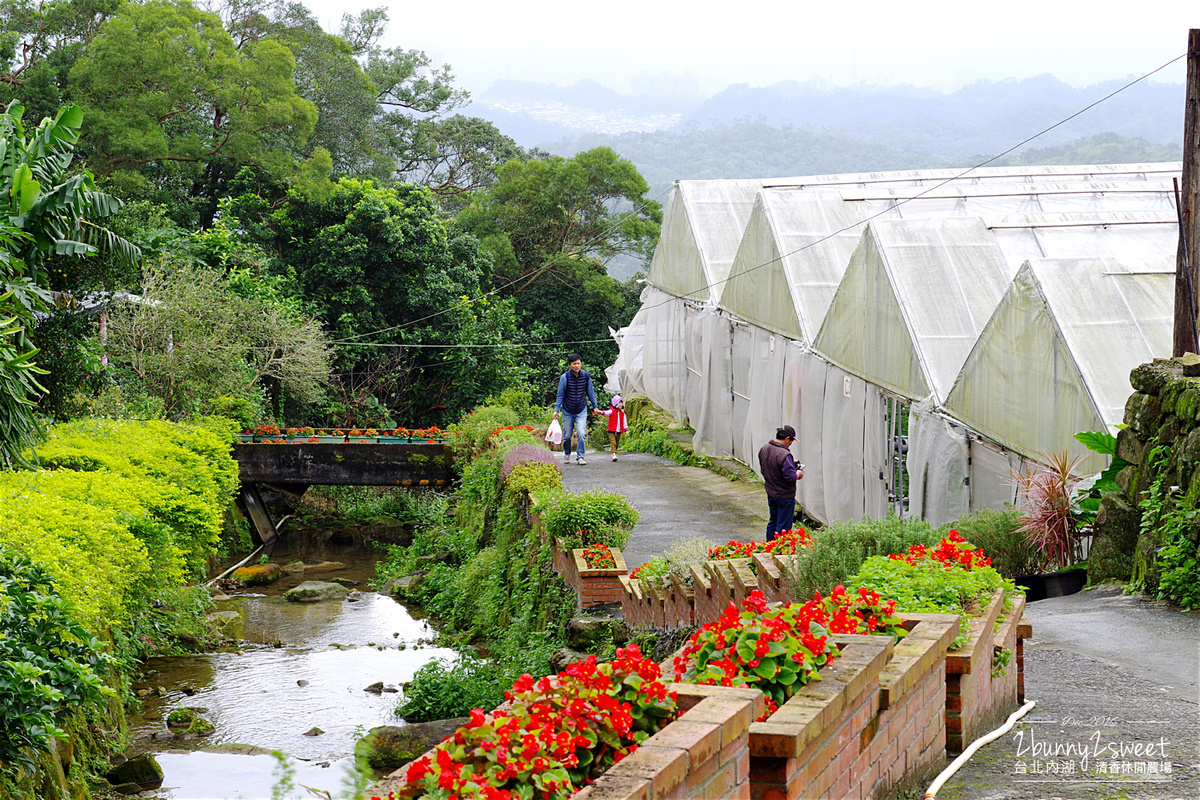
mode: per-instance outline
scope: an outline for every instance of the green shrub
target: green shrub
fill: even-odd
[[[48,752],[51,738],[65,737],[61,727],[69,713],[79,709],[98,708],[111,691],[102,684],[101,676],[107,674],[111,663],[102,644],[74,621],[71,607],[55,590],[49,572],[26,558],[0,546],[0,763],[32,769],[31,752]]]
[[[912,544],[936,545],[940,538],[940,529],[935,529],[926,521],[914,518],[901,518],[892,514],[882,519],[854,521],[839,521],[813,533],[813,547],[800,550],[796,557],[796,571],[789,574],[790,588],[796,597],[810,597],[817,591],[825,593],[838,584],[851,585],[850,577],[869,557],[906,552]]]
[[[640,517],[624,495],[597,489],[551,496],[541,512],[547,533],[553,539],[562,539],[568,548],[577,548],[598,542],[620,548],[625,548],[631,530]]]
[[[949,527],[957,531],[966,539],[982,550],[992,561],[993,568],[1003,576],[1009,578],[1038,572],[1042,560],[1036,548],[1029,543],[1025,533],[1020,530],[1022,523],[1019,513],[1014,507],[1009,506],[1002,510],[983,509],[953,522]]]
[[[434,525],[440,523],[444,517],[448,503],[445,495],[433,489],[414,489],[378,486],[313,486],[306,491],[297,509],[298,516],[311,522],[335,522],[353,524],[368,524],[381,516],[419,525]]]
[[[522,424],[520,414],[512,408],[498,405],[484,405],[470,412],[459,421],[450,427],[456,457],[465,462],[477,457],[492,446],[492,433],[498,429]]]
[[[659,556],[652,556],[649,560],[631,571],[629,576],[633,579],[638,579],[648,584],[661,586],[666,584],[671,571],[671,566],[667,559]]]
[[[403,701],[396,711],[397,715],[410,723],[466,716],[474,708],[492,709],[504,702],[504,693],[513,683],[499,666],[465,652],[452,664],[443,659],[436,659],[420,667],[404,692]]]
[[[519,464],[514,467],[505,482],[506,491],[519,497],[528,497],[545,490],[562,490],[562,469],[556,464],[549,464],[539,461],[535,462],[531,461]]]
[[[990,567],[958,568],[946,568],[942,563],[926,559],[914,564],[880,555],[867,558],[858,571],[845,581],[846,586],[863,587],[878,592],[883,598],[896,600],[897,613],[902,617],[905,612],[928,613],[950,613],[963,615],[961,634],[953,642],[952,647],[958,647],[965,643],[969,628],[966,616],[976,616],[982,612],[996,589],[1004,589],[1006,597],[1016,592],[1015,586]]]
[[[187,568],[194,575],[204,574],[208,556],[216,550],[222,528],[222,511],[233,498],[238,486],[238,468],[229,451],[237,428],[231,421],[209,418],[196,425],[180,425],[157,420],[145,421],[85,419],[53,426],[39,455],[46,469],[110,473],[156,484],[153,497],[145,499],[157,518],[176,531],[176,544],[184,554]]]
[[[691,586],[692,578],[690,568],[694,566],[701,567],[708,559],[708,553],[711,548],[715,547],[717,543],[703,537],[695,536],[675,541],[663,554],[670,564],[670,572]]]

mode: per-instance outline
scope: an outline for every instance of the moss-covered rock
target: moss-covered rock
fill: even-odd
[[[280,565],[270,563],[247,566],[239,568],[230,575],[231,579],[247,586],[256,586],[269,584],[284,576],[284,571]]]
[[[296,587],[284,593],[285,599],[291,602],[315,602],[344,599],[349,591],[346,587],[333,582],[311,581],[305,581]]]
[[[1095,536],[1088,558],[1088,580],[1091,585],[1110,580],[1129,581],[1133,571],[1134,552],[1138,541],[1141,518],[1139,510],[1121,494],[1113,492],[1102,497],[1095,524]]]
[[[199,718],[199,714],[191,708],[178,708],[169,712],[166,718],[166,723],[169,728],[179,729],[183,729],[187,728]]]
[[[587,653],[594,653],[606,645],[621,646],[629,640],[630,630],[621,618],[599,616],[574,617],[569,623],[567,629],[567,643],[570,648]]]
[[[1133,394],[1127,402],[1125,412],[1125,421],[1139,437],[1148,438],[1157,432],[1161,415],[1162,403],[1158,397],[1144,394]],[[1188,414],[1194,414],[1200,397],[1195,387],[1189,387],[1181,396],[1176,405],[1177,412],[1186,406],[1189,410]],[[1192,419],[1192,416],[1184,416],[1185,419]]]
[[[392,771],[420,756],[469,721],[468,718],[454,718],[443,720],[399,726],[382,726],[371,729],[355,746],[355,756],[360,762],[364,761],[373,769],[379,771]]]
[[[139,791],[160,788],[164,779],[164,774],[161,767],[152,755],[144,754],[128,760],[114,767],[104,777],[114,786],[123,786],[133,784],[140,787]]]
[[[1133,389],[1137,392],[1156,396],[1160,395],[1167,383],[1172,380],[1182,376],[1182,365],[1165,359],[1155,359],[1153,362],[1136,367],[1131,373],[1130,378]]]

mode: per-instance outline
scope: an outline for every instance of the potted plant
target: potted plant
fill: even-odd
[[[1015,583],[1026,588],[1027,600],[1031,601],[1076,593],[1086,585],[1087,573],[1080,559],[1079,510],[1076,500],[1076,491],[1081,481],[1075,473],[1083,455],[1071,456],[1065,452],[1042,455],[1045,461],[1028,472],[1013,471],[1013,478],[1020,491],[1018,509],[1022,523],[1021,528],[1030,544],[1036,548],[1042,559],[1042,573],[1015,577]]]

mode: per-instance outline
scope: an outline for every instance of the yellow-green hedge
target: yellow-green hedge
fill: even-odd
[[[187,426],[167,422],[88,419],[51,427],[48,443],[38,451],[44,468],[38,472],[0,472],[0,542],[48,568],[62,596],[74,603],[79,621],[94,632],[122,621],[137,601],[158,586],[173,585],[201,576],[219,541],[223,508],[232,500],[237,484],[237,466],[229,451],[234,431],[227,426]]]

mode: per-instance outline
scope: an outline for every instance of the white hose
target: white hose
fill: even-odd
[[[937,776],[924,795],[924,800],[933,800],[943,784],[951,778],[959,768],[965,764],[978,749],[1003,735],[1013,728],[1017,721],[1030,711],[1036,705],[1035,701],[1029,700],[1010,716],[1002,726],[975,740],[944,770]]]
[[[240,562],[229,568],[219,575],[205,583],[205,587],[208,588],[217,581],[227,576],[237,569],[245,565],[261,552],[267,545],[261,544]],[[284,515],[275,526],[277,534],[283,523],[293,515]]]

